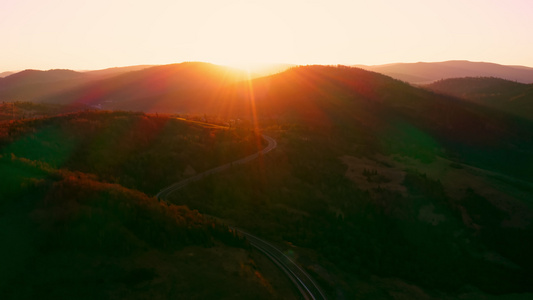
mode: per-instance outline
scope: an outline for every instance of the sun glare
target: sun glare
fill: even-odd
[[[214,63],[226,65],[251,71],[259,64],[284,62],[293,51],[292,47],[293,43],[291,33],[283,19],[272,12],[261,10],[259,6],[252,4],[229,6],[214,15],[209,16],[208,20],[199,31],[198,39],[204,47],[197,55]]]

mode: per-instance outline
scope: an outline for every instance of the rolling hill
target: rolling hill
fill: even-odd
[[[51,94],[62,92],[71,89],[89,81],[91,78],[85,74],[69,70],[50,70],[46,71],[32,70],[25,70],[0,79],[0,100],[5,101],[25,101],[38,102],[39,98]]]
[[[71,102],[62,100],[58,95],[63,95],[68,92],[77,89],[83,91],[89,89],[94,93],[94,89],[99,89],[107,86],[111,95],[119,90],[131,89],[147,88],[152,92],[164,92],[179,81],[183,84],[199,82],[198,78],[188,78],[194,74],[182,68],[174,73],[173,68],[180,68],[175,65],[160,66],[141,65],[137,66],[122,67],[80,72],[69,70],[50,70],[46,71],[34,70],[26,70],[12,74],[0,79],[0,99],[4,101],[28,101],[39,103],[51,98],[58,99],[51,102]],[[236,75],[241,71],[225,68],[229,76],[223,80],[230,80],[230,76],[240,76],[245,79],[244,74]],[[202,74],[212,74],[216,72],[215,68],[223,69],[223,67],[212,66],[213,70],[208,71],[204,69]],[[163,83],[159,80],[169,80],[170,76],[174,78],[172,82]],[[152,71],[147,71],[151,68],[156,68]],[[115,79],[118,75],[123,77]],[[176,74],[182,71],[185,73]]]
[[[115,76],[129,72],[137,71],[152,67],[154,67],[154,65],[137,65],[133,66],[121,67],[116,67],[98,70],[93,70],[81,71],[84,73],[96,78],[101,79],[107,78]]]
[[[309,130],[326,132],[336,139],[350,140],[355,138],[366,143],[378,143],[384,152],[391,151],[418,152],[433,151],[420,140],[416,141],[406,139],[404,130],[415,130],[430,138],[442,150],[457,154],[471,162],[477,162],[485,168],[489,166],[531,178],[527,166],[522,164],[531,160],[522,154],[531,152],[532,123],[508,116],[496,110],[417,88],[382,75],[355,68],[343,67],[307,66],[292,69],[283,73],[255,80],[218,97],[218,109],[212,112],[224,113],[223,108],[240,103],[243,111],[248,113],[248,118],[254,114],[265,120],[276,119],[280,122],[291,122]],[[517,154],[512,158],[506,157],[508,152]],[[245,95],[252,89],[251,97]],[[403,145],[404,149],[399,149],[397,145]]]
[[[455,98],[438,94],[414,87],[381,74],[350,67],[306,66],[292,68],[284,72],[266,77],[248,80],[246,73],[206,63],[184,63],[154,67],[127,73],[114,77],[88,83],[40,100],[46,102],[73,105],[97,106],[106,109],[153,112],[210,114],[225,119],[249,119],[255,118],[256,122],[291,122],[307,128],[318,130],[329,130],[335,133],[359,132],[362,137],[395,131],[398,123],[409,124],[433,136],[448,150],[462,152],[470,158],[501,165],[497,168],[506,168],[505,164],[491,157],[527,140],[531,133],[529,124],[523,124],[493,109],[470,103],[459,101]],[[490,155],[487,151],[481,155],[462,146],[479,147],[494,146],[498,149]],[[527,171],[518,166],[506,167],[527,175]]]
[[[166,107],[160,108],[161,98],[171,93],[182,94],[181,98],[173,99],[177,102],[193,102],[188,98],[207,91],[216,91],[227,85],[243,80],[248,77],[245,72],[225,67],[204,63],[184,63],[170,65],[158,66],[136,71],[130,72],[114,77],[91,82],[65,92],[40,98],[39,101],[72,105],[74,103],[101,107],[107,109],[124,109],[142,111],[170,111]]]
[[[441,93],[451,95],[483,105],[491,107],[531,120],[533,119],[533,84],[525,84],[492,77],[469,77],[465,78],[456,78],[441,80],[425,86],[428,89]]]
[[[399,63],[369,66],[357,65],[361,68],[381,73],[403,81],[415,84],[428,84],[434,81],[443,79],[465,77],[495,77],[523,83],[533,83],[533,68],[521,66],[509,66],[483,62],[474,62],[457,60],[453,61],[437,62]]]

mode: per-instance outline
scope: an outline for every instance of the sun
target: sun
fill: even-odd
[[[292,58],[294,41],[290,26],[280,17],[262,7],[251,4],[242,4],[227,7],[221,10],[216,14],[209,16],[204,27],[200,29],[197,38],[202,45],[201,49],[197,55],[200,60],[206,60],[214,63],[227,65],[237,68],[250,70],[259,64],[278,63],[286,62]]]

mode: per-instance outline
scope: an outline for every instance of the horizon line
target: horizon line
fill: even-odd
[[[240,64],[241,65],[247,65],[251,67],[265,67],[285,65],[294,66],[308,66],[312,65],[333,66],[348,66],[352,67],[363,66],[369,67],[384,66],[403,64],[435,63],[456,62],[483,63],[493,64],[511,67],[524,67],[533,69],[533,66],[516,64],[505,64],[488,61],[478,61],[463,59],[449,59],[451,60],[435,61],[398,62],[395,62],[379,64],[345,63],[299,63],[277,62],[249,62]],[[110,69],[143,66],[151,67],[187,63],[205,63],[222,66],[243,70],[247,68],[235,66],[239,64],[221,63],[208,61],[194,60],[183,60],[185,61],[178,62],[155,64],[144,63],[127,65],[111,66],[107,67],[90,69],[86,68],[79,69],[73,68],[52,68],[48,69],[42,68],[31,68],[4,70],[0,70],[0,74],[12,72],[14,74],[24,71],[32,70],[39,71],[64,70],[68,70],[83,73],[85,72],[98,71]]]

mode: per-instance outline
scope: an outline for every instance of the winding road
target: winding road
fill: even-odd
[[[327,299],[320,288],[305,271],[279,249],[270,243],[240,229],[232,227],[231,229],[245,237],[250,243],[254,247],[263,253],[279,267],[291,280],[297,287],[304,299]],[[275,139],[266,135],[261,136],[269,143],[265,148],[258,152],[227,164],[222,165],[212,169],[208,170],[186,179],[175,183],[163,189],[156,194],[156,198],[164,199],[171,194],[193,182],[197,181],[207,176],[220,172],[229,168],[233,165],[242,164],[246,163],[256,158],[269,152],[278,146]]]
[[[230,228],[232,229],[246,238],[252,246],[262,252],[271,260],[283,271],[284,271],[289,278],[296,286],[304,298],[305,299],[326,299],[326,297],[320,288],[306,271],[305,271],[279,249],[270,243],[238,228]]]

